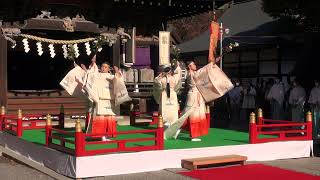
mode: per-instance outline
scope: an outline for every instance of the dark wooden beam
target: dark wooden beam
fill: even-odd
[[[109,25],[113,24],[117,25],[124,22],[131,24],[133,18],[138,21],[142,19],[146,16],[158,16],[160,15],[153,12],[161,12],[161,18],[168,19],[174,19],[187,16],[191,16],[200,13],[211,11],[213,5],[212,0],[172,0],[170,5],[168,0],[140,0],[116,1],[112,0],[108,1],[102,1],[94,0],[90,1],[64,0],[23,0],[25,1],[17,0],[10,0],[10,1],[2,3],[0,10],[0,19],[11,22],[14,21],[22,21],[34,17],[42,12],[39,11],[46,9],[51,11],[53,16],[66,17],[66,16],[73,17],[77,14],[82,14],[89,20],[94,21],[99,24]],[[222,0],[215,3],[218,7],[230,1],[231,0]],[[141,17],[140,12],[148,9],[152,10],[152,14],[147,14],[143,13]],[[125,17],[121,16],[125,15]]]
[[[112,50],[112,65],[115,66],[120,67],[120,44],[121,46],[120,42],[121,44],[119,37],[114,45],[113,43]]]
[[[281,69],[282,63],[282,50],[279,44],[277,47],[277,72],[278,76],[277,77],[281,79],[282,79],[281,75],[282,73],[282,69],[281,71],[282,67]]]
[[[257,74],[260,74],[260,69],[261,71],[260,67],[261,63],[260,60],[261,62],[260,55],[261,49],[257,49]]]
[[[8,106],[7,105],[7,90],[8,92],[7,85],[7,42],[1,34],[0,37],[0,105]]]

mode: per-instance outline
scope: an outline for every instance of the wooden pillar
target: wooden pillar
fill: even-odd
[[[135,104],[134,106],[133,101],[130,105],[130,126],[134,126],[135,124],[135,120],[137,113],[136,115]]]
[[[262,50],[258,49],[257,52],[257,72],[256,72],[258,77],[260,77],[260,51]]]
[[[211,118],[210,114],[211,116],[210,111],[210,106],[208,105],[206,105],[206,116],[208,129],[210,129],[211,125],[210,126],[211,122]]]
[[[281,79],[279,80],[282,80],[282,72],[281,68],[282,64],[282,54],[281,49],[279,44],[277,47],[277,58],[278,56],[277,61],[277,77]]]
[[[121,44],[120,39],[119,37],[114,45],[113,43],[112,50],[112,65],[115,66],[120,67],[120,60],[121,60],[120,56],[121,56],[120,52]]]
[[[307,127],[306,125],[307,133],[307,138],[308,140],[312,140],[313,138],[313,133],[312,135],[313,130],[312,123],[312,114],[309,110],[306,114],[306,119]]]
[[[59,123],[58,127],[62,129],[63,127],[64,129],[64,121],[65,123],[64,114],[65,116],[64,111],[64,107],[62,104],[60,107],[59,119]]]
[[[156,141],[157,149],[159,150],[163,150],[164,148],[164,132],[163,123],[163,119],[161,115],[159,115],[158,124],[157,133],[156,131],[157,135],[156,133],[157,138],[156,136]]]
[[[7,94],[8,90],[7,83],[7,42],[1,34],[0,36],[0,105],[7,107]]]
[[[76,119],[75,130],[75,155],[76,157],[83,156],[85,152],[85,140],[84,135],[82,131],[82,127],[81,126],[79,118],[77,121]]]
[[[46,141],[45,139],[46,146],[49,146],[49,142],[51,142],[51,139],[49,139],[49,135],[50,137],[51,135],[52,122],[51,115],[48,114],[47,116],[46,123],[45,131],[46,133],[45,132],[46,136]]]
[[[23,131],[23,124],[22,117],[23,119],[22,115],[22,111],[20,108],[18,111],[17,127],[17,135],[18,137],[22,137]]]
[[[263,111],[260,107],[258,110],[258,125],[263,125]],[[260,126],[258,129],[259,133],[260,132],[262,128]]]
[[[133,27],[130,33],[131,35],[131,39],[128,39],[128,43],[127,41],[125,48],[126,46],[126,53],[125,51],[126,56],[125,63],[127,63],[133,65],[135,63],[136,51],[136,39],[135,41],[136,35],[136,29],[137,28]]]
[[[5,116],[6,113],[5,106],[1,106],[0,119],[0,131],[4,130],[3,129],[3,123]]]
[[[158,70],[159,62],[159,46],[157,45],[150,45],[150,52],[151,64],[151,68],[154,69],[155,74],[157,74]]]
[[[152,123],[151,121],[150,125],[157,124],[158,124],[159,120],[159,113],[157,112],[153,112],[152,117]]]
[[[252,144],[258,143],[256,142],[258,134],[257,133],[256,122],[255,115],[256,117],[255,113],[252,112],[250,115],[249,131],[249,143]]]
[[[242,68],[241,70],[242,63],[242,59],[241,61],[242,55],[242,51],[240,51],[238,55],[238,77],[240,82],[241,82],[240,78],[242,78]]]

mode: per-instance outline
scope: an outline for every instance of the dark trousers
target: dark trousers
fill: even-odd
[[[282,103],[281,105],[278,101],[274,100],[271,100],[270,104],[271,106],[271,119],[278,120],[282,120],[282,109],[283,111]]]

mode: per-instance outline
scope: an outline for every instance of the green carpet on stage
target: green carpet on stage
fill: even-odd
[[[233,145],[248,144],[249,137],[248,133],[231,130],[223,129],[211,128],[209,130],[209,134],[199,138],[203,141],[198,142],[194,142],[190,141],[189,133],[186,131],[181,132],[176,140],[165,140],[165,149],[181,149],[190,148],[209,147],[218,146]],[[38,129],[36,130],[24,130],[22,139],[39,144],[45,145],[45,129]],[[137,134],[132,134],[118,135],[114,140],[126,139],[143,138],[147,138],[154,137],[154,134],[150,133],[141,133]],[[90,150],[106,148],[114,148],[118,145],[114,143],[112,144],[94,144],[86,145],[86,150]],[[130,142],[126,143],[126,147],[141,146],[147,146],[154,145],[154,141],[146,141],[142,142]],[[118,126],[117,129],[118,132],[125,131],[147,129],[151,127],[144,127],[122,126]],[[66,136],[55,132],[54,136],[60,136],[70,140],[74,140],[74,136]],[[74,145],[70,143],[66,143],[66,147],[74,149]],[[70,132],[74,132],[74,129],[63,129]],[[59,144],[59,140],[54,139],[53,143]]]

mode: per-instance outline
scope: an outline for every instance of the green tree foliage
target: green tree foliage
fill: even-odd
[[[293,23],[296,27],[301,28],[305,31],[319,31],[320,27],[320,1],[318,0],[262,0],[263,6],[263,10],[271,16],[275,18],[279,18],[280,20],[281,21],[289,23]]]

